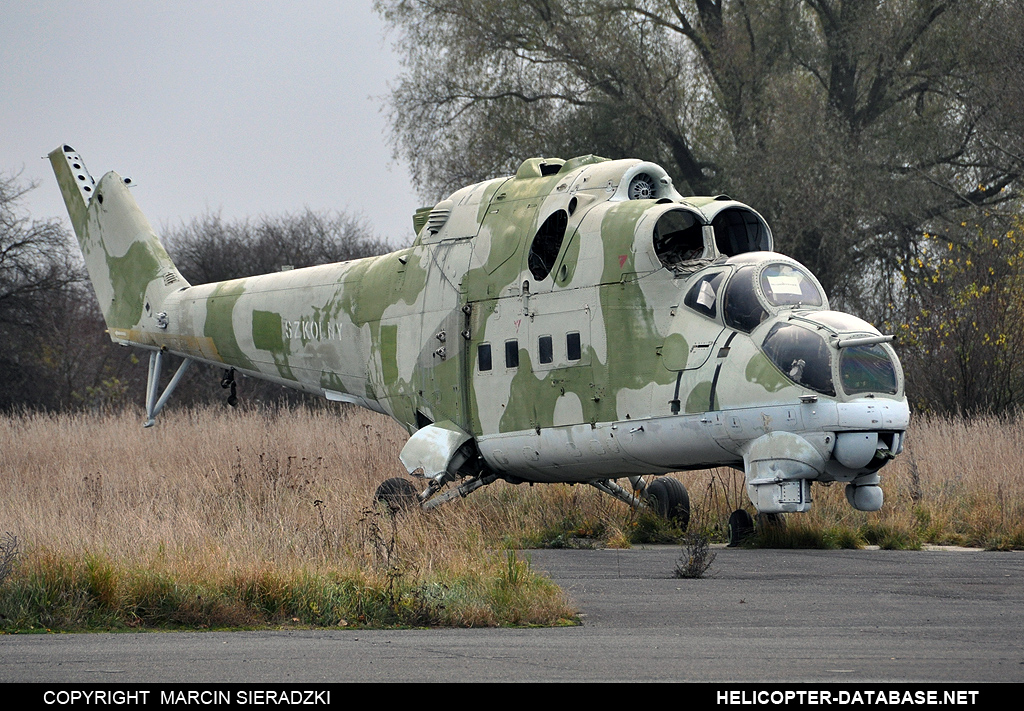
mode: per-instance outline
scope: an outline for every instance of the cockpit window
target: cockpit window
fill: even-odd
[[[689,291],[684,300],[684,304],[695,311],[711,318],[715,318],[717,313],[718,293],[726,272],[718,272],[718,273],[702,277]]]
[[[794,325],[782,323],[776,325],[770,330],[763,343],[763,351],[779,369],[793,382],[823,394],[834,396],[835,392],[832,375],[830,350],[821,336],[807,329]]]
[[[730,280],[726,288],[723,307],[725,321],[728,326],[749,333],[767,317],[767,313],[758,298],[754,285],[755,266],[746,266],[739,269]]]
[[[656,253],[664,266],[670,268],[681,263],[702,257],[704,250],[702,227],[693,214],[687,210],[675,209],[664,213],[658,220],[654,228],[653,242]]]
[[[809,276],[799,268],[786,264],[770,264],[761,271],[760,286],[770,304],[777,306],[799,305],[808,306],[821,306],[823,302],[823,295]]]
[[[874,345],[845,347],[840,350],[839,366],[843,389],[849,395],[869,392],[895,394],[897,390],[897,380],[894,366],[886,350],[879,343]]]
[[[712,222],[716,243],[719,253],[729,256],[755,251],[767,251],[770,247],[767,225],[751,210],[735,207],[722,210],[716,215]]]

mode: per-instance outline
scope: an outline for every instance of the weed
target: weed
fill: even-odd
[[[5,580],[12,574],[20,552],[18,538],[10,532],[5,532],[3,537],[0,541],[0,586],[2,586]]]
[[[822,539],[824,547],[838,549],[861,549],[866,543],[859,530],[841,525],[837,525],[826,528],[823,532]]]
[[[529,561],[522,562],[518,560],[516,552],[512,550],[506,551],[506,566],[500,579],[500,584],[507,588],[518,588],[525,582],[530,573],[530,566]]]
[[[0,417],[0,440],[20,445],[0,448],[0,470],[8,474],[0,504],[0,519],[11,532],[0,547],[0,625],[4,629],[286,624],[411,625],[551,624],[574,616],[562,593],[531,571],[522,572],[525,582],[511,587],[507,553],[492,554],[496,547],[629,545],[633,542],[680,542],[682,533],[587,486],[514,486],[500,481],[435,510],[393,521],[365,511],[378,484],[394,474],[406,433],[380,415],[347,408],[329,411],[283,410],[271,416],[257,410],[210,409],[165,411],[158,427],[140,432],[140,412],[63,415],[26,414]],[[1018,455],[1024,420],[914,418],[904,452],[881,472],[887,501],[880,512],[852,511],[840,486],[815,486],[811,512],[787,517],[788,527],[771,544],[791,546],[917,548],[922,542],[979,545],[994,549],[1024,548],[1024,462]],[[694,513],[690,527],[716,542],[724,539],[728,515],[747,501],[742,472],[724,467],[673,475],[688,487]]]
[[[682,554],[676,564],[674,573],[676,578],[692,579],[705,577],[717,555],[710,547],[710,541],[707,535],[701,530],[694,530],[684,534],[682,544]]]
[[[863,525],[860,530],[860,534],[869,545],[876,545],[883,549],[892,550],[919,550],[922,546],[914,533],[883,522],[871,522]]]
[[[629,541],[634,544],[665,544],[676,543],[681,540],[683,533],[674,523],[651,511],[643,510],[638,512],[631,526],[627,529]]]

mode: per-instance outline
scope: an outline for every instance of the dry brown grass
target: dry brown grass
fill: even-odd
[[[397,456],[406,435],[388,419],[360,411],[237,411],[206,409],[166,412],[157,427],[143,431],[139,412],[114,415],[33,415],[0,418],[0,466],[6,486],[0,505],[0,529],[14,532],[24,544],[23,576],[68,567],[73,578],[83,562],[104,573],[121,596],[139,571],[166,576],[175,585],[247,586],[247,579],[265,587],[310,576],[359,581],[399,606],[435,605],[426,622],[468,625],[555,623],[575,613],[556,588],[505,560],[504,553],[490,549],[479,517],[459,505],[392,518],[370,508],[375,487],[385,478],[402,474]],[[536,590],[528,600],[519,584],[528,575]],[[501,584],[511,569],[518,587]],[[96,587],[94,572],[85,571],[89,586]]]
[[[169,618],[179,624],[256,624],[277,620],[296,605],[313,611],[299,619],[312,624],[336,624],[353,611],[321,614],[322,601],[353,581],[378,594],[385,607],[409,608],[392,623],[460,624],[555,623],[574,612],[552,585],[528,599],[520,582],[535,579],[522,561],[504,559],[503,546],[612,544],[662,535],[646,518],[587,486],[511,486],[500,482],[438,509],[392,519],[368,509],[376,486],[386,478],[403,474],[397,457],[406,433],[385,418],[361,410],[280,411],[168,410],[154,429],[141,429],[142,413],[10,416],[0,418],[0,465],[5,489],[0,501],[0,532],[10,532],[20,540],[20,576],[58,588],[85,579],[89,597],[122,605],[130,595],[174,597],[206,584],[251,601],[247,612],[232,611],[229,603],[210,604]],[[914,548],[921,543],[965,544],[997,548],[1024,547],[1024,464],[1019,456],[1024,434],[1022,421],[918,419],[914,419],[904,454],[882,471],[886,503],[879,513],[859,513],[846,504],[842,485],[814,488],[815,504],[810,514],[789,517],[790,539],[800,545],[879,545]],[[721,469],[680,474],[705,532],[722,541],[729,512],[747,503],[739,471]],[[130,612],[142,620],[150,608],[138,603]],[[57,604],[48,598],[36,607]]]

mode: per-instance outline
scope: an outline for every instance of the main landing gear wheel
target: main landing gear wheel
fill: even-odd
[[[410,480],[398,477],[385,480],[380,484],[374,495],[374,501],[385,504],[392,513],[404,511],[418,504],[417,490]]]
[[[653,510],[663,517],[673,522],[683,531],[687,530],[690,517],[690,503],[688,494],[683,484],[677,480],[667,477],[658,477],[647,488],[647,495],[649,504]]]
[[[744,540],[752,536],[755,530],[753,518],[745,509],[738,509],[730,515],[729,522],[729,547],[736,547]]]

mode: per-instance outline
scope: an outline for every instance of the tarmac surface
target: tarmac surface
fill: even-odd
[[[236,682],[322,684],[328,682],[591,681],[816,682],[1024,682],[1024,554],[958,550],[898,551],[866,550],[841,551],[713,549],[717,556],[708,578],[686,580],[671,576],[681,550],[674,545],[624,550],[537,550],[524,553],[535,568],[547,572],[576,602],[584,616],[581,627],[548,629],[329,630],[250,632],[0,635],[0,681],[99,684]]]

